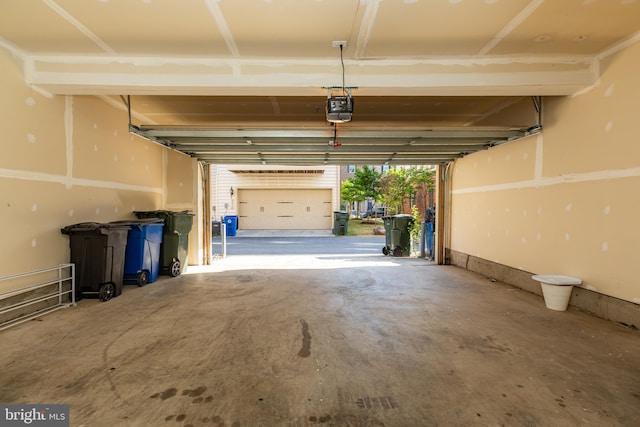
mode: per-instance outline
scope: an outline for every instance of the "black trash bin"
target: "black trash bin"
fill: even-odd
[[[122,293],[125,256],[129,226],[122,224],[106,224],[87,222],[67,226],[60,230],[64,234],[69,235],[71,253],[70,262],[75,264],[76,284],[76,299],[81,299],[85,294],[97,295],[101,301],[107,301]]]
[[[133,213],[139,218],[159,218],[164,220],[163,238],[160,248],[160,273],[174,277],[179,275],[186,270],[188,256],[188,235],[191,230],[194,214],[189,211],[184,211],[178,212],[163,210],[155,211],[137,211]]]
[[[221,222],[219,221],[212,221],[212,237],[216,237],[221,235]]]
[[[337,236],[338,235],[348,235],[348,229],[349,213],[342,211],[334,211],[334,223],[333,234]]]

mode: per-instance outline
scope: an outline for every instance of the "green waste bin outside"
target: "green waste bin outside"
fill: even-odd
[[[160,273],[174,277],[179,275],[186,270],[188,257],[188,236],[192,226],[194,214],[189,211],[184,211],[178,212],[163,210],[155,211],[137,211],[133,213],[139,218],[159,218],[164,220],[163,238],[160,248]]]
[[[384,224],[385,236],[385,245],[382,250],[383,254],[387,256],[390,252],[390,249],[392,245],[391,238],[391,233],[393,226],[393,216],[384,216],[382,219]]]
[[[410,229],[415,219],[412,215],[404,214],[400,214],[383,218],[385,229],[385,246],[382,250],[383,254],[387,255],[391,254],[397,257],[406,256],[410,255],[410,243],[411,239],[410,234]]]
[[[338,235],[348,235],[348,229],[349,213],[342,211],[334,211],[334,223],[333,234],[337,236]]]

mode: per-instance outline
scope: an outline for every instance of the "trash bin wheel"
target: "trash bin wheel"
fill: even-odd
[[[171,264],[169,269],[169,273],[171,277],[175,277],[181,274],[181,265],[179,260],[174,260]]]
[[[147,271],[143,270],[138,273],[137,280],[137,285],[140,287],[145,286],[149,281],[149,274]]]
[[[99,291],[99,299],[104,302],[110,300],[115,294],[115,287],[113,283],[105,283],[100,286]]]
[[[382,252],[385,256],[389,254],[389,250],[387,246],[385,246],[382,248]]]
[[[395,247],[393,250],[393,256],[396,257],[401,257],[402,255],[402,248],[400,247]]]

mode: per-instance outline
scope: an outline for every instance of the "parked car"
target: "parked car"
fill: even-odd
[[[361,213],[360,215],[361,219],[374,218],[381,218],[386,215],[385,214],[385,208],[383,207],[379,207],[375,208],[369,209],[366,211]]]

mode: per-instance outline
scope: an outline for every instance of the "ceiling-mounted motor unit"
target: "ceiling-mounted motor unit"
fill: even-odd
[[[326,121],[333,123],[340,123],[351,122],[354,104],[351,94],[351,87],[345,87],[345,69],[343,57],[343,50],[347,43],[346,41],[333,41],[332,46],[340,48],[340,58],[342,73],[342,87],[327,87]],[[334,91],[338,93],[334,95]]]
[[[341,90],[342,94],[333,96],[332,89],[337,89],[335,88],[328,88],[328,92],[326,110],[326,118],[328,122],[337,123],[343,123],[351,121],[352,117],[354,102],[351,93],[350,88],[337,88]]]

